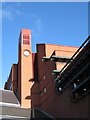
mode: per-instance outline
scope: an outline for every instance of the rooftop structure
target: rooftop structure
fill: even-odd
[[[9,120],[18,119],[16,120],[21,119],[29,120],[30,118],[30,109],[21,108],[21,107],[18,100],[14,94],[13,91],[7,90],[0,90],[0,95],[2,95],[0,98],[1,98],[0,101],[0,111],[1,109],[0,115],[0,119],[5,119],[3,120],[8,119],[8,120],[11,119]]]

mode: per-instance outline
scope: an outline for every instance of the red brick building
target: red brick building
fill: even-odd
[[[90,42],[88,45],[87,49],[83,47],[83,53],[82,51],[82,46],[79,51],[77,47],[48,44],[38,44],[36,45],[37,49],[36,53],[32,53],[31,44],[31,31],[26,29],[22,29],[21,31],[19,40],[18,63],[13,65],[12,66],[11,70],[10,75],[5,85],[5,89],[9,89],[13,91],[16,95],[22,107],[37,109],[40,109],[55,117],[60,118],[87,118],[88,116],[88,100],[90,97],[88,94],[82,99],[78,102],[77,101],[77,97],[78,93],[74,91],[74,87],[72,90],[69,86],[77,85],[76,82],[71,82],[74,77],[78,74],[77,71],[78,66],[73,68],[73,73],[69,72],[69,75],[67,71],[71,71],[72,67],[72,66],[76,66],[74,64],[78,63],[79,58],[82,57],[82,56],[84,52],[88,50],[89,51],[86,58],[87,62],[88,63],[84,64],[88,66],[89,60],[90,50]],[[86,88],[82,88],[87,94],[87,88],[88,90],[90,86]],[[90,66],[86,68],[86,71],[89,70]],[[81,81],[80,76],[79,74],[78,80]],[[88,73],[86,75],[90,77]],[[78,50],[77,54],[75,52]],[[82,68],[78,70],[82,70]],[[89,77],[87,81],[90,79]],[[82,81],[80,84],[82,85]],[[74,56],[74,57],[71,56],[75,55]],[[65,68],[62,67],[66,66],[65,67]],[[82,66],[81,62],[80,63]],[[73,98],[76,97],[75,99]]]

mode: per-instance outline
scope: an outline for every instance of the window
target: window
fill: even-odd
[[[23,44],[29,44],[29,35],[23,35]]]
[[[46,76],[44,75],[40,81],[40,83],[41,85],[44,79],[45,81]]]
[[[45,75],[44,74],[43,79],[45,79]]]
[[[23,35],[23,39],[28,39],[29,41],[29,35]]]
[[[46,86],[44,89],[44,93],[48,92],[47,91]]]
[[[23,44],[29,44],[29,41],[27,40],[23,40]]]

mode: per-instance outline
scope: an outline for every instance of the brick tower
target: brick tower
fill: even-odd
[[[20,34],[19,43],[19,47],[18,51],[19,49],[18,54],[19,52],[18,59],[18,98],[20,102],[22,107],[29,108],[31,108],[31,102],[30,98],[31,94],[30,89],[32,86],[32,82],[29,81],[33,78],[32,63],[32,57],[31,42],[31,31],[26,29],[22,29]]]

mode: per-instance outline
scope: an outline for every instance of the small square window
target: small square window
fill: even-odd
[[[23,40],[23,44],[29,44],[29,41],[27,40]]]
[[[45,79],[45,75],[44,74],[43,79]]]
[[[44,93],[48,92],[47,91],[46,86],[44,89]]]
[[[29,39],[29,35],[23,35],[23,39]]]

